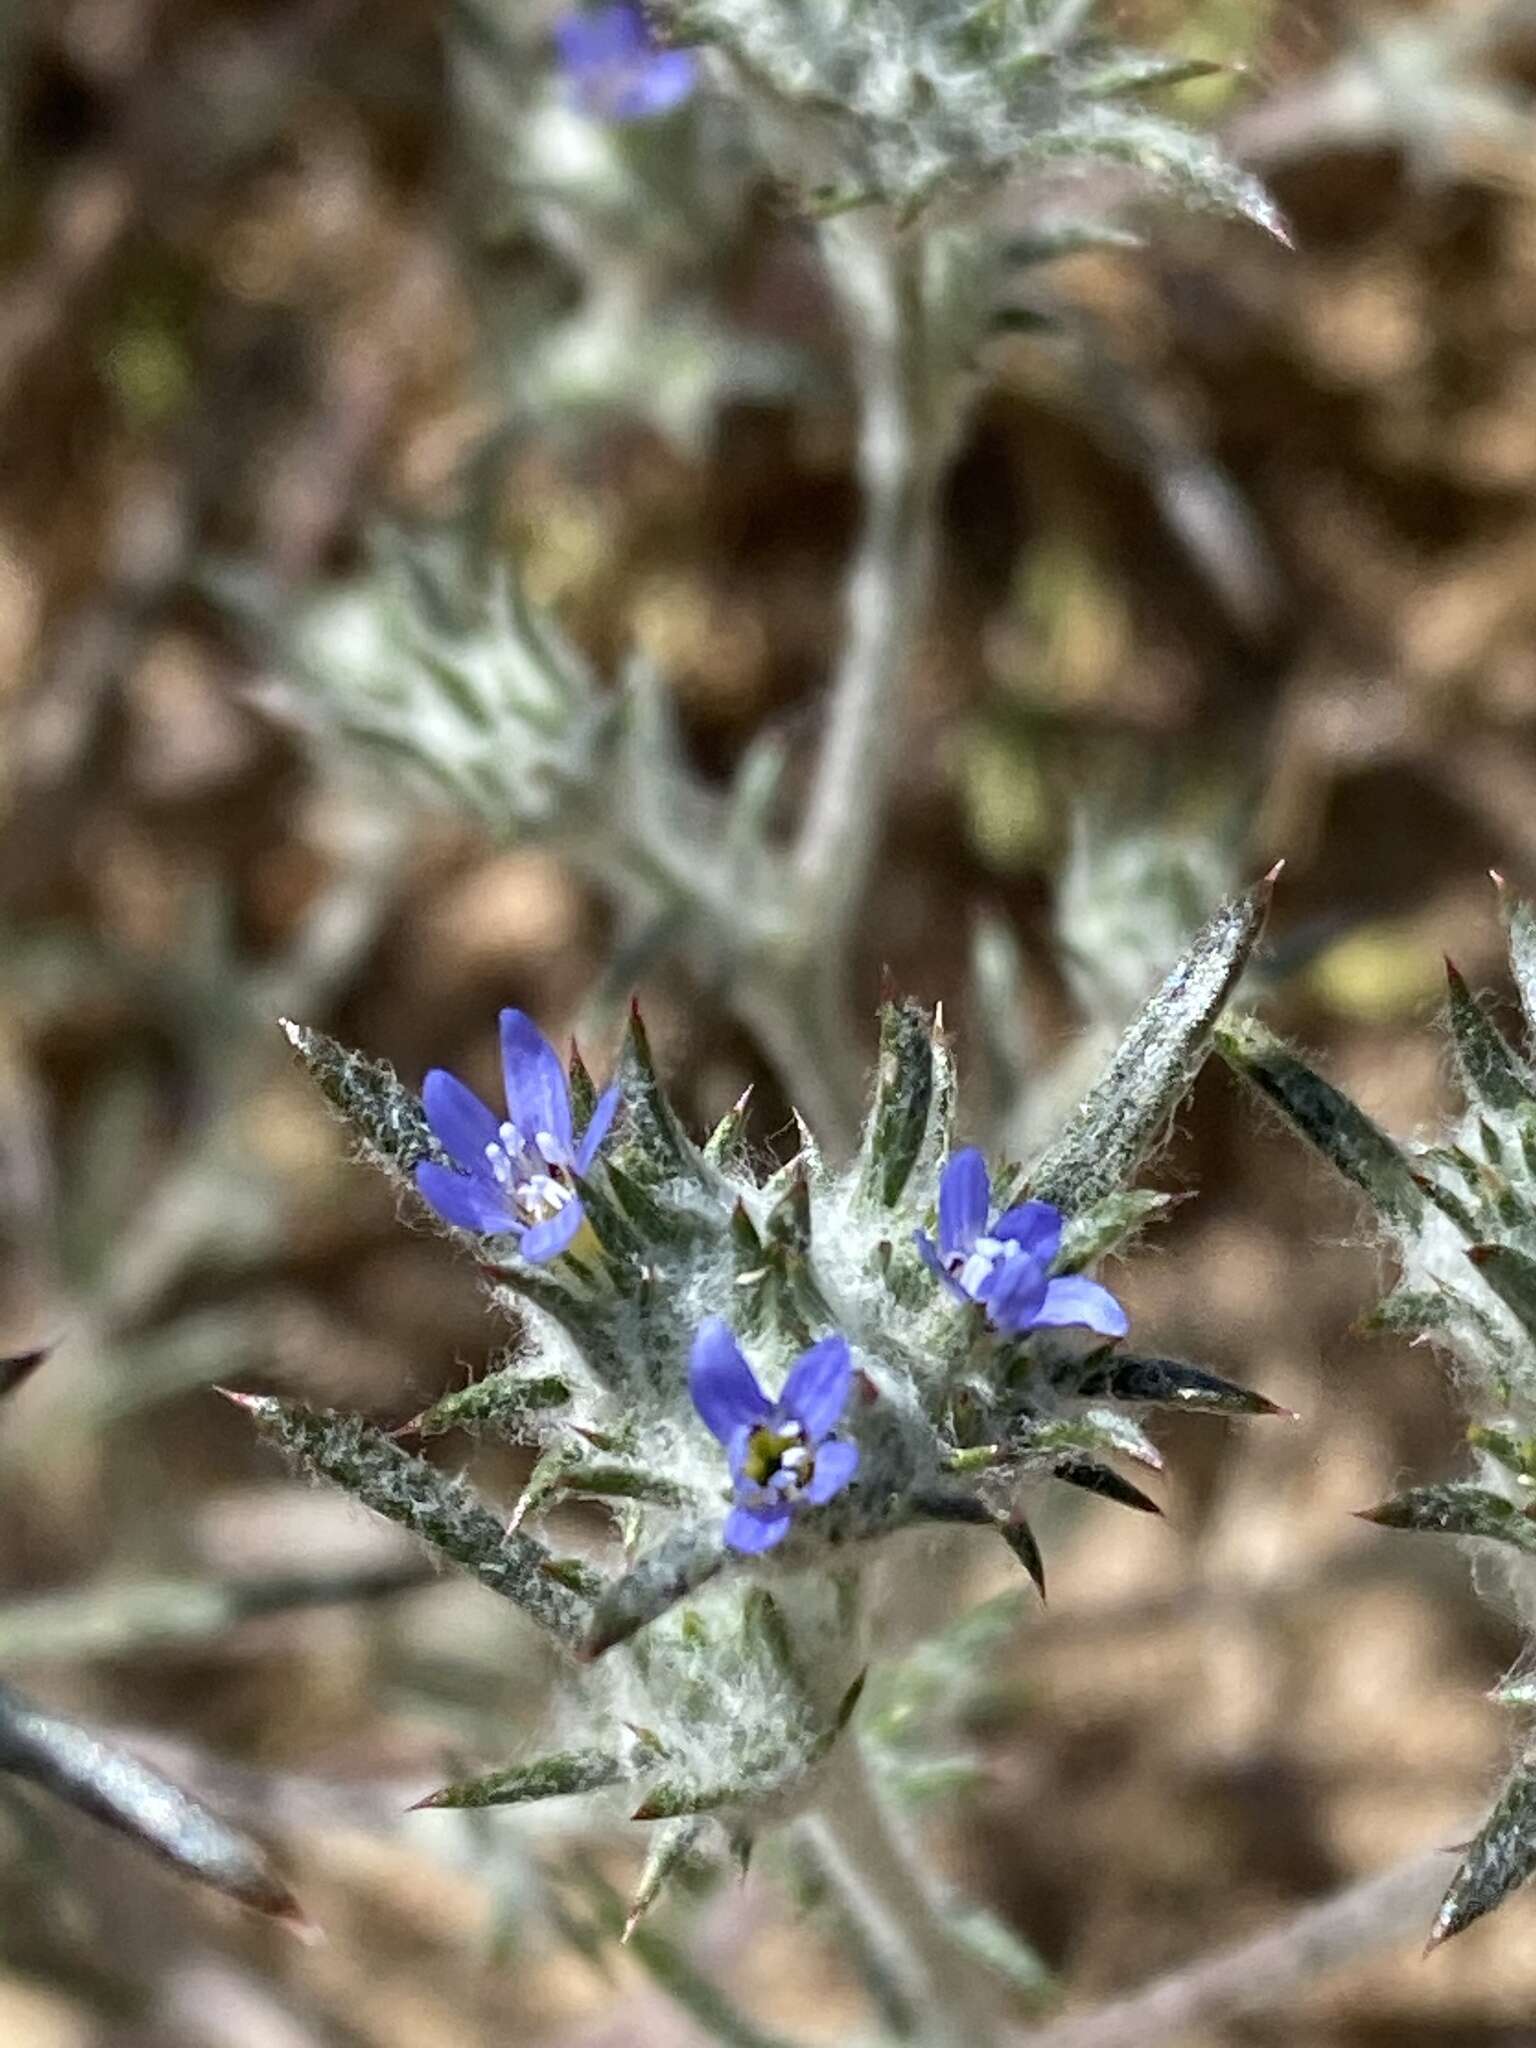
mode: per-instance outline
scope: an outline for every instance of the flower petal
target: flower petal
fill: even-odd
[[[915,1245],[923,1259],[950,1294],[959,1302],[969,1304],[971,1298],[950,1274],[943,1263],[936,1246],[926,1232],[918,1229],[913,1232]]]
[[[759,1511],[737,1507],[727,1517],[723,1532],[723,1539],[728,1548],[744,1554],[759,1554],[776,1546],[788,1534],[793,1518],[790,1510]]]
[[[697,64],[692,51],[683,49],[657,51],[637,64],[619,89],[612,93],[609,104],[612,117],[621,121],[658,117],[675,109],[689,97],[697,81]]]
[[[795,1362],[775,1405],[775,1414],[794,1418],[802,1425],[808,1445],[815,1446],[836,1426],[846,1408],[852,1380],[852,1363],[847,1340],[840,1334],[834,1334],[811,1347]]]
[[[1045,1291],[1044,1299],[1032,1320],[1040,1327],[1062,1327],[1083,1326],[1103,1336],[1117,1338],[1124,1336],[1129,1328],[1127,1313],[1108,1290],[1093,1281],[1075,1275],[1051,1280]]]
[[[415,1169],[415,1184],[419,1194],[443,1220],[453,1226],[487,1235],[506,1235],[517,1230],[516,1220],[510,1213],[500,1190],[487,1180],[464,1175],[436,1162],[423,1162]]]
[[[576,1154],[576,1165],[578,1173],[585,1175],[611,1126],[620,1100],[620,1086],[615,1082],[598,1098]]]
[[[1063,1220],[1061,1211],[1050,1203],[1033,1200],[1007,1210],[990,1229],[989,1235],[1000,1240],[1012,1240],[1044,1268],[1048,1269],[1059,1253],[1062,1237]]]
[[[939,1197],[939,1244],[945,1258],[968,1251],[985,1228],[990,1194],[989,1174],[982,1154],[976,1147],[966,1147],[952,1157],[945,1166],[940,1182]]]
[[[560,67],[575,75],[640,57],[649,45],[644,20],[636,5],[619,3],[598,9],[580,8],[563,16],[553,25],[552,34]]]
[[[544,1263],[568,1249],[584,1222],[584,1211],[580,1201],[572,1198],[550,1216],[525,1230],[519,1248],[524,1259],[536,1264]]]
[[[505,1090],[509,1117],[519,1132],[530,1144],[540,1132],[552,1135],[568,1155],[572,1139],[572,1121],[568,1080],[554,1048],[525,1013],[512,1008],[502,1010],[499,1020]]]
[[[423,1107],[434,1135],[453,1160],[466,1172],[481,1176],[488,1172],[485,1147],[499,1142],[499,1122],[494,1114],[467,1086],[446,1070],[432,1069],[425,1077],[422,1092]]]
[[[729,1447],[735,1432],[758,1425],[767,1418],[771,1405],[757,1382],[728,1325],[720,1318],[709,1318],[700,1328],[693,1342],[689,1367],[689,1387],[695,1408],[716,1439]]]
[[[1001,1332],[1011,1335],[1021,1334],[1036,1324],[1039,1309],[1048,1291],[1043,1271],[1036,1261],[1023,1254],[999,1261],[978,1297],[983,1301],[989,1321]]]
[[[840,1438],[832,1438],[822,1444],[817,1452],[812,1476],[801,1497],[806,1504],[816,1506],[824,1504],[844,1489],[852,1479],[859,1465],[859,1451],[856,1444]]]

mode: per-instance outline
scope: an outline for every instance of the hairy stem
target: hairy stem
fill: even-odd
[[[821,961],[838,957],[868,880],[903,731],[901,698],[913,641],[926,607],[933,559],[935,482],[939,458],[923,299],[923,237],[894,238],[879,225],[851,215],[824,224],[829,274],[841,294],[852,332],[862,411],[858,467],[865,500],[864,528],[848,582],[846,638],[833,681],[828,722],[794,855],[802,928]]]
[[[816,1851],[891,1979],[905,1989],[926,2048],[994,2048],[1000,2038],[995,2013],[985,1993],[980,1967],[953,1942],[907,1846],[894,1831],[855,1741],[843,1740],[832,1754],[818,1807],[806,1818]]]
[[[1428,1928],[1455,1864],[1456,1850],[1436,1847],[1304,1909],[1280,1928],[1177,1969],[1125,1998],[1078,2018],[1066,2020],[1019,2038],[1018,2048],[1154,2048],[1218,2028],[1236,2016],[1273,2011],[1329,1973]]]

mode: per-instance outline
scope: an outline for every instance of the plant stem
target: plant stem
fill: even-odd
[[[1304,1909],[1282,1927],[1167,1974],[1135,1993],[1089,2014],[1017,2037],[1017,2048],[1149,2048],[1213,2030],[1239,2015],[1272,2011],[1328,1973],[1427,1928],[1455,1865],[1456,1851],[1436,1847]]]
[[[864,528],[847,585],[847,635],[831,689],[828,723],[795,850],[797,896],[807,948],[829,968],[841,961],[849,925],[863,895],[903,734],[901,687],[909,670],[912,641],[925,611],[931,579],[938,449],[923,297],[923,236],[895,238],[884,225],[850,215],[824,224],[829,276],[841,294],[852,333],[862,412],[857,466],[865,500]]]
[[[942,1924],[936,1904],[905,1843],[895,1833],[855,1741],[846,1739],[832,1752],[818,1805],[805,1821],[817,1852],[892,1979],[906,1990],[926,2048],[994,2048],[999,2039],[996,2015],[985,1993],[982,1968],[959,1948]]]

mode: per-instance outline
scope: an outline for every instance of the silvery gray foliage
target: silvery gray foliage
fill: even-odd
[[[1052,1478],[1140,1510],[1154,1505],[1111,1461],[1161,1468],[1141,1412],[1167,1406],[1234,1414],[1276,1413],[1271,1403],[1197,1367],[1055,1329],[1002,1335],[977,1304],[954,1300],[918,1255],[954,1145],[956,1074],[942,1031],[914,1005],[885,1009],[873,1093],[856,1158],[833,1171],[803,1123],[795,1157],[767,1172],[751,1157],[741,1104],[699,1146],[677,1119],[636,1012],[617,1061],[618,1117],[572,1183],[585,1223],[564,1254],[530,1265],[511,1238],[458,1232],[511,1336],[487,1375],[391,1434],[363,1420],[239,1396],[259,1426],[309,1470],[332,1481],[522,1608],[571,1658],[563,1748],[447,1787],[426,1804],[482,1807],[618,1787],[634,1819],[658,1823],[632,1920],[710,1832],[744,1854],[756,1832],[815,1803],[824,1765],[845,1736],[869,1662],[867,1576],[891,1544],[955,1525],[999,1537],[1043,1590],[1043,1565],[1024,1510],[1031,1483]],[[1057,1274],[1080,1274],[1131,1237],[1159,1200],[1130,1186],[1196,1072],[1230,988],[1258,938],[1270,892],[1267,881],[1213,916],[1138,1015],[1108,1070],[1040,1160],[997,1176],[998,1207],[1034,1192],[1064,1213]],[[837,1431],[859,1448],[855,1482],[797,1518],[779,1547],[750,1556],[726,1543],[727,1457],[693,1405],[688,1362],[697,1332],[714,1317],[726,1322],[770,1387],[810,1344],[839,1332],[853,1352],[853,1390]],[[296,1023],[289,1039],[370,1160],[408,1190],[437,1144],[419,1101],[389,1070]],[[413,1445],[455,1429],[537,1445],[533,1474],[509,1518]],[[545,1525],[550,1510],[575,1499],[603,1506],[616,1540],[598,1555],[562,1555]],[[597,1098],[584,1064],[573,1054],[569,1084],[579,1130]]]
[[[1450,1030],[1465,1104],[1457,1121],[1430,1142],[1396,1140],[1257,1021],[1239,1018],[1218,1028],[1218,1046],[1229,1063],[1369,1201],[1399,1269],[1398,1282],[1370,1318],[1373,1326],[1429,1343],[1444,1353],[1471,1421],[1472,1476],[1411,1488],[1367,1512],[1366,1519],[1390,1528],[1451,1535],[1469,1541],[1480,1560],[1493,1566],[1529,1637],[1536,1643],[1536,1071],[1451,964],[1447,962]],[[1536,1740],[1528,1726],[1521,1755],[1484,1827],[1469,1848],[1433,1924],[1432,1944],[1461,1931],[1536,1872]],[[1536,913],[1501,887],[1514,977],[1528,1033],[1536,1033]],[[1496,1695],[1527,1721],[1536,1702],[1529,1650]]]
[[[662,0],[655,13],[681,36],[718,47],[760,115],[770,156],[821,211],[881,205],[906,227],[931,210],[952,219],[1023,183],[1044,194],[1097,170],[1125,177],[1136,188],[1250,219],[1273,233],[1284,231],[1266,190],[1203,135],[1140,104],[1146,93],[1221,68],[1208,63],[1128,48],[1093,33],[1085,0]]]

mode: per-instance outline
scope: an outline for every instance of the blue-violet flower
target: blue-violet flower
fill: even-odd
[[[991,1324],[1005,1335],[1018,1336],[1042,1327],[1083,1326],[1107,1338],[1125,1336],[1129,1323],[1123,1308],[1104,1287],[1080,1276],[1048,1277],[1062,1240],[1063,1216],[1054,1205],[1035,1199],[1009,1209],[989,1224],[990,1180],[981,1152],[966,1147],[948,1161],[940,1180],[938,1246],[921,1229],[914,1234],[921,1255],[956,1299],[982,1305]]]
[[[759,1385],[727,1323],[712,1317],[697,1332],[690,1359],[690,1389],[697,1412],[726,1451],[736,1500],[723,1529],[726,1546],[749,1555],[766,1551],[784,1540],[798,1511],[827,1503],[850,1483],[860,1462],[856,1444],[831,1434],[846,1408],[852,1382],[852,1363],[846,1339],[838,1333],[815,1344],[796,1360],[777,1400],[770,1400]]]
[[[697,62],[691,50],[661,48],[653,39],[642,7],[633,0],[617,0],[612,4],[567,12],[553,29],[558,64],[576,106],[594,119],[621,122],[639,121],[671,112],[691,94],[697,81]]]
[[[615,1083],[599,1099],[579,1144],[575,1143],[569,1081],[553,1047],[524,1012],[511,1008],[501,1011],[499,1021],[507,1115],[504,1122],[455,1076],[437,1068],[427,1074],[421,1096],[431,1131],[454,1164],[424,1162],[415,1169],[417,1191],[447,1223],[486,1235],[514,1235],[523,1258],[539,1264],[568,1249],[582,1225],[584,1212],[572,1179],[587,1172],[611,1125],[620,1097]]]

